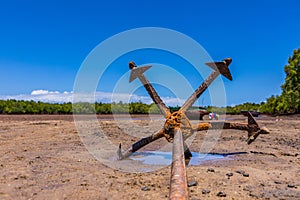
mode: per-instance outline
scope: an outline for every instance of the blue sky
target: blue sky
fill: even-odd
[[[284,81],[285,76],[283,68],[295,48],[300,48],[300,39],[299,12],[300,2],[296,0],[288,0],[284,1],[276,0],[269,1],[263,0],[241,1],[160,1],[156,0],[148,1],[118,1],[114,0],[106,1],[1,1],[0,12],[0,67],[1,71],[0,88],[0,98],[29,98],[33,91],[43,90],[40,95],[71,94],[77,73],[85,58],[99,43],[116,34],[131,29],[143,27],[161,27],[175,30],[187,35],[200,43],[214,60],[221,60],[227,57],[231,57],[233,61],[230,67],[233,78],[232,82],[224,81],[228,105],[250,102],[261,102],[273,94],[280,94],[280,87]],[[128,70],[121,70],[116,65],[112,65],[103,78],[104,84],[98,85],[99,92],[112,93],[112,85]],[[201,82],[192,77],[188,77],[191,82],[192,87],[196,88]],[[165,97],[169,96],[168,90],[158,87],[158,92]],[[192,73],[188,67],[182,66],[181,72],[186,70],[187,76]],[[155,54],[152,55],[151,59],[137,60],[137,64],[151,61]],[[123,59],[125,63],[123,66],[127,67],[127,60]],[[164,55],[165,60],[170,57]],[[209,102],[206,98],[205,103]]]

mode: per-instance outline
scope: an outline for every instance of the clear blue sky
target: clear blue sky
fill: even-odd
[[[259,102],[263,101],[272,94],[280,94],[280,87],[284,81],[285,76],[283,68],[295,48],[300,48],[300,36],[299,16],[300,0],[276,0],[226,1],[222,0],[216,1],[161,1],[157,0],[147,1],[124,1],[120,0],[100,1],[31,1],[12,1],[2,1],[0,5],[0,67],[1,71],[0,88],[0,96],[10,95],[29,94],[34,90],[43,90],[64,92],[73,90],[74,81],[81,64],[90,51],[102,41],[120,32],[130,29],[142,27],[162,27],[172,29],[186,34],[202,45],[214,60],[220,60],[227,57],[231,57],[234,63],[230,66],[233,78],[233,82],[225,82],[228,105],[249,102]],[[112,68],[110,76],[116,74],[121,70]],[[105,92],[109,92],[110,88],[101,87]]]

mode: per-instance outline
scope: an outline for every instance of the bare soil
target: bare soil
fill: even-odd
[[[87,151],[79,136],[72,117],[68,115],[0,115],[0,199],[168,199],[169,194],[170,166],[149,173],[127,173],[110,168],[102,164]],[[196,181],[198,185],[189,187],[189,199],[300,199],[300,115],[274,117],[264,116],[257,119],[261,126],[265,126],[272,132],[268,135],[260,135],[255,142],[250,145],[246,144],[247,132],[232,130],[224,130],[211,153],[226,154],[230,159],[206,162],[199,166],[187,166],[188,182]],[[102,124],[110,140],[117,145],[121,140],[125,147],[138,139],[138,138],[124,134],[110,116],[99,116],[99,123]],[[190,147],[192,151],[197,151],[205,136],[205,132],[196,135],[195,139]],[[150,120],[147,116],[132,116],[140,118],[136,122],[142,126]],[[228,116],[244,122],[245,116]],[[154,144],[159,145],[167,141],[163,139]]]

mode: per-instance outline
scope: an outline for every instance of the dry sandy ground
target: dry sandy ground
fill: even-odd
[[[87,151],[80,138],[71,116],[5,116],[0,116],[0,199],[167,199],[169,195],[170,166],[162,168],[156,171],[145,173],[130,173],[112,169],[102,164]],[[199,166],[191,166],[187,167],[188,180],[197,182],[196,186],[189,187],[189,199],[300,199],[300,116],[285,116],[280,118],[270,117],[262,117],[257,121],[268,128],[272,134],[259,136],[253,144],[247,145],[245,141],[247,133],[242,131],[228,130],[223,131],[217,143],[212,150],[213,153],[226,154],[228,159],[206,162]],[[116,145],[121,141],[126,147],[138,138],[124,134],[122,129],[105,115],[99,122],[108,138]],[[192,151],[198,151],[205,136],[205,132],[198,134],[190,147]],[[149,118],[135,120],[147,133],[152,131],[148,122]],[[144,149],[149,150],[155,146],[163,145],[167,142],[163,139]],[[225,197],[220,197],[219,192],[223,192]],[[244,122],[244,116],[237,117]],[[129,132],[132,127],[128,127]],[[229,178],[228,173],[232,173]]]

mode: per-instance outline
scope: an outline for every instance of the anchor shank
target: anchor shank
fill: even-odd
[[[188,199],[188,191],[187,184],[186,169],[184,156],[183,137],[180,128],[176,127],[174,130],[174,137],[172,155],[171,179],[170,182],[170,194],[169,199],[173,200],[178,199]]]

